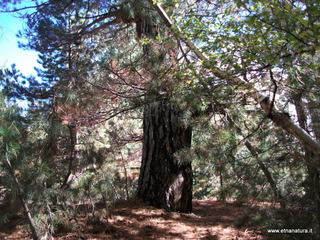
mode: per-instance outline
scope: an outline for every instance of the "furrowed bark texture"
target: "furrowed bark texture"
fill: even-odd
[[[139,179],[137,195],[145,202],[156,207],[164,208],[169,211],[188,212],[192,212],[192,169],[190,160],[177,156],[178,152],[186,148],[190,148],[191,144],[191,137],[192,133],[191,128],[181,121],[178,111],[165,100],[147,105],[144,112],[144,134],[142,162]]]

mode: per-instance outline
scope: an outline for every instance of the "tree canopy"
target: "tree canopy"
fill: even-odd
[[[3,201],[10,205],[17,194],[28,218],[34,240],[45,234],[53,236],[64,212],[69,211],[76,215],[73,206],[83,199],[90,203],[92,215],[96,214],[95,203],[102,201],[107,212],[115,199],[128,198],[137,190],[137,195],[150,204],[172,211],[191,212],[192,177],[193,175],[194,197],[198,198],[215,196],[223,200],[230,198],[245,202],[253,199],[279,202],[282,209],[289,212],[297,197],[303,206],[310,206],[305,211],[315,232],[319,233],[320,212],[320,186],[319,182],[320,150],[319,65],[320,35],[320,3],[315,0],[251,0],[224,0],[220,1],[196,0],[130,0],[98,1],[94,0],[32,1],[24,5],[21,1],[8,0],[0,2],[1,12],[17,13],[26,23],[26,28],[18,34],[21,40],[20,47],[37,51],[42,68],[37,70],[38,76],[25,77],[14,67],[1,71],[0,80],[1,92],[1,159],[0,176],[10,179],[0,184],[5,194]],[[22,113],[16,110],[14,101],[26,101],[30,106]],[[140,166],[140,178],[131,177]],[[30,190],[30,184],[37,187]]]

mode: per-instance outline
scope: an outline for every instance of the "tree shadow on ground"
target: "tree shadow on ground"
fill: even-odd
[[[123,231],[125,228],[127,233],[131,233],[130,239],[211,239],[215,240],[222,239],[266,239],[255,231],[244,228],[238,230],[234,225],[235,220],[240,216],[244,214],[244,209],[239,207],[234,204],[226,204],[221,202],[210,200],[203,200],[199,201],[195,200],[193,203],[194,211],[190,214],[169,212],[161,209],[156,209],[150,206],[147,206],[137,199],[124,202],[118,203],[113,212],[113,216],[110,222],[113,226],[119,226]]]
[[[60,233],[55,236],[55,240],[96,240],[109,239],[130,240],[181,239],[192,240],[197,239],[201,240],[252,239],[260,240],[267,239],[254,230],[245,227],[237,228],[234,223],[236,219],[246,214],[244,208],[235,205],[212,200],[193,200],[193,213],[188,214],[182,213],[168,212],[162,209],[158,209],[148,206],[137,199],[133,199],[126,201],[121,201],[116,204],[108,221],[104,220],[96,223],[91,223],[87,221],[88,217],[85,213],[78,221],[82,227],[79,230],[67,233]],[[10,235],[6,235],[8,239],[15,239],[10,237]],[[30,239],[27,237],[19,239]]]

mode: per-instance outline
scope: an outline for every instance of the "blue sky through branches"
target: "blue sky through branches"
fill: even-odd
[[[17,68],[25,75],[36,74],[34,70],[35,66],[39,67],[37,60],[38,56],[36,52],[32,51],[29,51],[18,48],[18,40],[19,40],[16,36],[19,30],[22,30],[24,25],[23,21],[12,14],[6,13],[0,13],[0,68],[10,67],[12,64],[16,64]]]

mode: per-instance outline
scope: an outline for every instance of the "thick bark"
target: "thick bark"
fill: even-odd
[[[191,160],[184,157],[177,156],[180,150],[191,147],[191,127],[182,122],[176,109],[169,104],[167,100],[162,100],[157,102],[146,105],[144,115],[144,128],[143,151],[142,162],[139,179],[137,195],[144,201],[154,206],[163,208],[169,211],[188,212],[192,212],[192,173]]]

